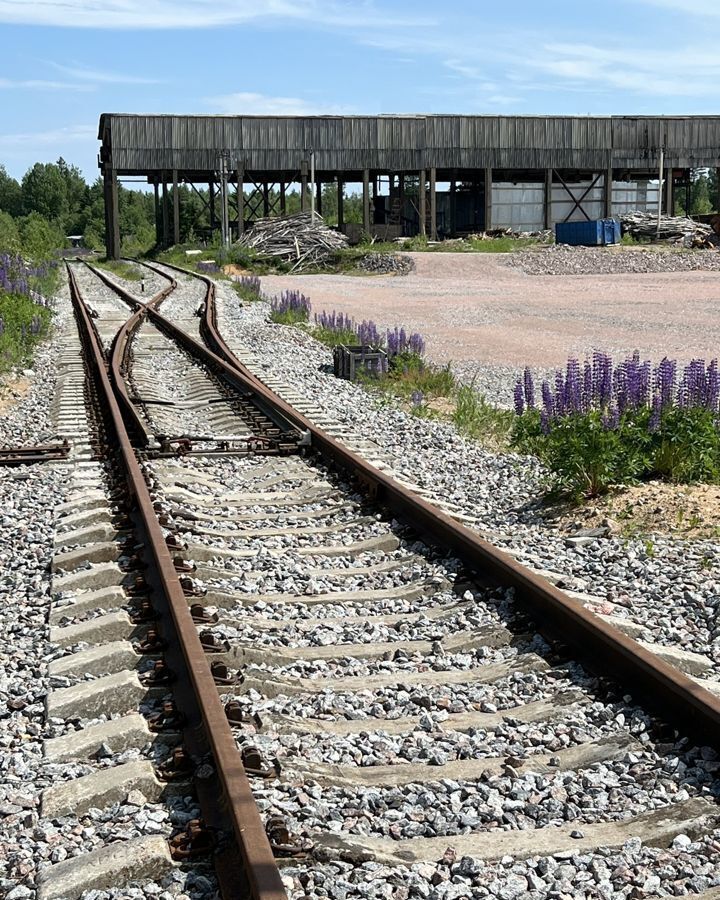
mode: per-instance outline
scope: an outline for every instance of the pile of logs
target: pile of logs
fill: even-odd
[[[252,249],[261,257],[280,260],[292,265],[291,272],[298,272],[311,267],[322,266],[333,253],[347,246],[348,242],[344,235],[326,226],[321,217],[316,213],[314,223],[310,213],[300,213],[294,215],[261,219],[257,220],[251,229],[240,238],[238,244]]]
[[[635,211],[620,216],[623,232],[635,238],[646,238],[657,240],[680,243],[686,246],[701,247],[710,247],[715,245],[713,228],[707,224],[700,223],[686,217],[661,215],[659,225],[657,214]]]

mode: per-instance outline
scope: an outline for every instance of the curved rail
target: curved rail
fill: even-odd
[[[232,835],[232,841],[224,844],[220,840],[214,857],[224,900],[237,900],[250,896],[257,900],[285,900],[286,894],[241,759],[204,651],[154,509],[151,497],[124,423],[122,413],[110,380],[102,347],[80,293],[74,273],[69,269],[71,297],[98,389],[120,452],[120,458],[127,477],[128,490],[134,502],[136,519],[146,538],[149,568],[147,578],[157,589],[155,597],[166,605],[162,615],[166,625],[171,625],[178,640],[166,650],[167,661],[177,679],[174,685],[176,704],[185,717],[184,742],[190,754],[198,760],[211,754],[215,769],[210,777],[196,779],[196,789],[206,825]],[[133,319],[148,312],[149,306],[133,315]]]
[[[431,541],[448,547],[479,573],[480,578],[514,589],[517,599],[527,607],[536,618],[539,629],[567,642],[596,672],[625,680],[631,693],[641,692],[649,705],[666,718],[674,720],[684,731],[694,731],[705,743],[710,739],[720,744],[720,698],[572,599],[546,580],[450,517],[336,440],[281,399],[242,364],[227,345],[218,329],[214,283],[207,277],[173,266],[176,270],[200,278],[207,287],[202,333],[215,353],[236,371],[248,385],[298,428],[310,433],[312,444],[320,453],[357,478],[371,494],[426,534]]]

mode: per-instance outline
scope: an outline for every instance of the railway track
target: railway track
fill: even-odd
[[[51,666],[57,687],[48,698],[48,713],[58,732],[45,749],[58,766],[58,783],[43,796],[44,815],[82,829],[84,811],[110,808],[107,844],[42,870],[39,897],[122,896],[122,884],[178,883],[192,896],[292,897],[641,897],[673,892],[711,895],[720,878],[717,742],[720,710],[713,680],[699,680],[692,655],[641,646],[393,479],[390,459],[321,416],[280,383],[264,384],[250,357],[239,360],[220,332],[211,282],[158,266],[149,298],[87,268],[72,266],[71,277],[91,388],[65,416],[97,451],[76,461],[59,519],[51,639],[62,650]],[[128,821],[139,815],[160,830],[127,838]]]

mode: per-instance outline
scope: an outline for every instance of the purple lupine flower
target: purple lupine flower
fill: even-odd
[[[707,377],[705,404],[707,409],[714,412],[718,410],[718,401],[720,398],[720,374],[718,370],[718,362],[715,357],[708,366],[706,376]]]
[[[570,358],[567,364],[566,371],[564,401],[564,408],[567,413],[578,413],[582,412],[580,377],[580,369],[578,360],[575,358]]]
[[[651,415],[648,421],[648,433],[654,433],[658,430],[660,426],[662,407],[661,395],[657,394],[653,398]]]
[[[519,379],[516,383],[514,390],[514,403],[515,413],[519,416],[523,415],[525,406],[524,397],[524,391],[523,384]]]
[[[422,391],[418,390],[414,390],[411,395],[412,405],[417,408],[422,405],[424,399],[424,395]]]
[[[533,377],[530,368],[526,367],[524,371],[523,379],[524,389],[524,398],[528,409],[535,409],[535,390]]]
[[[664,408],[670,406],[674,402],[676,389],[676,372],[677,366],[676,362],[665,357],[657,367],[655,375],[655,388],[659,395],[661,406]]]
[[[601,422],[605,431],[613,431],[617,429],[620,421],[620,413],[617,407],[610,407],[602,413]]]
[[[357,328],[358,342],[364,346],[381,347],[382,340],[376,325],[372,320],[364,320]]]
[[[311,309],[311,304],[309,299],[299,291],[288,290],[281,293],[280,297],[274,297],[271,301],[271,309],[273,313],[283,314],[291,312],[303,313],[308,317]]]
[[[544,435],[548,435],[550,432],[550,416],[544,408],[540,414],[540,427],[541,431]]]
[[[582,401],[582,411],[585,413],[591,409],[593,401],[593,368],[590,360],[585,360],[583,372]]]
[[[612,374],[613,365],[611,357],[607,354],[596,350],[593,354],[594,399],[600,407],[606,406],[611,402],[613,381]]]
[[[543,404],[543,408],[549,419],[553,418],[555,414],[555,404],[551,388],[547,380],[543,380],[541,387],[541,393]]]
[[[565,380],[562,372],[558,370],[555,374],[555,409],[557,417],[565,414]]]
[[[255,275],[243,275],[239,277],[239,283],[244,290],[249,294],[253,294],[259,298],[261,295],[261,287],[260,278]]]

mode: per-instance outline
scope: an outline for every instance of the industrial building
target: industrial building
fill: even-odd
[[[672,211],[677,187],[688,182],[692,169],[720,167],[720,117],[696,116],[670,117],[615,116],[611,117],[410,115],[300,117],[139,115],[104,113],[99,122],[100,165],[105,187],[107,255],[120,256],[117,179],[141,176],[154,186],[159,244],[179,243],[180,217],[178,184],[207,187],[211,227],[237,236],[257,217],[284,213],[288,186],[300,185],[302,205],[308,206],[313,191],[320,213],[322,186],[333,183],[338,190],[338,227],[345,229],[342,200],[348,184],[362,185],[364,231],[391,238],[403,234],[427,234],[431,239],[505,227],[526,231],[552,227],[557,222],[596,219],[635,209]]]

